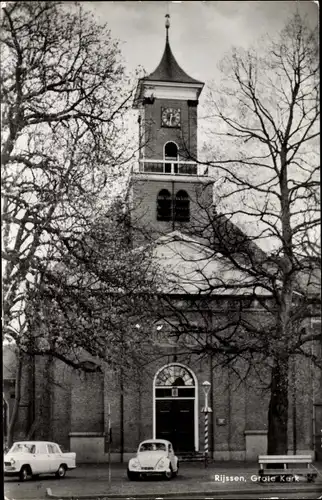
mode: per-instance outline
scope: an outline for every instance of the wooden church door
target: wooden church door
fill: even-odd
[[[174,399],[172,400],[156,400],[156,437],[169,440],[173,445],[175,451],[178,452],[194,451],[194,400]]]
[[[184,366],[177,364],[172,364],[162,369],[157,375],[155,381],[155,437],[169,440],[173,445],[175,452],[186,452],[195,451],[195,390],[195,382],[190,372]]]

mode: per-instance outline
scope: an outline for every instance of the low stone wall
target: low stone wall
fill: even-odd
[[[99,463],[104,462],[105,454],[105,436],[103,433],[89,432],[76,432],[72,433],[69,433],[70,451],[76,452],[76,459],[77,463]]]
[[[262,455],[267,454],[267,430],[248,430],[244,431],[246,448],[245,459],[247,461],[257,461],[258,455]]]

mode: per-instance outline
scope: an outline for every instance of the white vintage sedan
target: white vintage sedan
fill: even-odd
[[[169,441],[160,439],[149,439],[151,440],[146,440],[140,443],[136,456],[130,460],[128,464],[127,475],[130,480],[135,480],[148,475],[161,475],[167,479],[170,479],[178,474],[179,466],[178,457],[175,456],[172,445]]]
[[[63,453],[58,444],[50,442],[40,441],[24,441],[14,443],[10,450],[4,455],[4,476],[19,476],[21,481],[25,481],[28,477],[35,476],[42,474],[55,474],[57,478],[63,478],[67,470],[76,468],[76,452]]]

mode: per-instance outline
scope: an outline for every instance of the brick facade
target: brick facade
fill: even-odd
[[[142,125],[145,132],[145,144],[140,153],[141,157],[143,156],[147,159],[163,159],[164,155],[164,146],[167,142],[172,141],[178,145],[179,151],[179,158],[184,159],[197,158],[197,107],[196,102],[185,101],[176,99],[156,99],[151,103],[146,104],[144,108],[144,119]],[[161,115],[163,108],[169,108],[180,109],[181,113],[181,127],[177,128],[162,126]]]
[[[208,178],[201,181],[194,179],[183,180],[179,178],[152,179],[133,176],[132,185],[132,214],[131,212],[134,240],[134,245],[142,244],[146,241],[142,236],[141,229],[148,229],[148,237],[155,239],[174,230],[178,230],[187,233],[194,233],[196,227],[205,227],[209,220],[209,216],[213,202],[213,184]],[[174,196],[180,190],[186,191],[190,199],[190,223],[181,223],[177,221],[157,221],[157,199],[158,193],[163,189],[167,189]]]
[[[55,372],[57,378],[65,378],[64,386],[52,383],[46,403],[42,408],[39,424],[34,436],[39,439],[52,439],[58,442],[66,449],[72,449],[78,453],[78,461],[104,462],[108,461],[108,404],[111,411],[112,460],[120,460],[122,451],[124,461],[134,452],[141,440],[151,438],[153,434],[153,378],[158,369],[169,363],[184,363],[195,375],[198,382],[198,426],[199,436],[198,443],[199,451],[203,451],[204,435],[204,423],[202,411],[204,400],[201,383],[207,380],[213,382],[209,401],[214,413],[210,414],[210,451],[216,460],[243,460],[247,459],[246,434],[252,432],[267,431],[267,418],[269,394],[254,371],[245,382],[241,382],[231,369],[216,366],[216,360],[208,358],[201,361],[193,358],[188,362],[167,350],[168,354],[162,359],[149,365],[148,369],[137,379],[129,378],[124,375],[123,396],[123,418],[121,412],[120,378],[106,369],[105,374],[86,374],[86,381],[77,373],[66,378],[66,368],[60,362],[56,362]],[[303,374],[297,382],[297,401],[296,405],[297,419],[297,449],[310,453],[312,449],[312,414],[314,401],[318,396],[319,383],[308,360],[305,367],[301,361]],[[98,443],[92,455],[87,457],[75,440],[78,436],[79,441],[87,439]],[[290,393],[289,448],[292,452],[293,429],[292,424],[292,398]],[[123,450],[120,434],[123,419]],[[44,372],[42,378],[45,382],[46,367],[43,365]],[[52,413],[48,415],[48,399]],[[102,439],[102,451],[99,447],[99,439]],[[76,436],[71,444],[71,436]]]

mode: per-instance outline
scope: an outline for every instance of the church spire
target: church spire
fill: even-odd
[[[167,13],[165,16],[166,42],[164,52],[160,62],[157,68],[143,80],[147,81],[160,81],[173,82],[195,84],[203,84],[191,77],[184,72],[177,62],[171,50],[169,39],[170,15]]]

